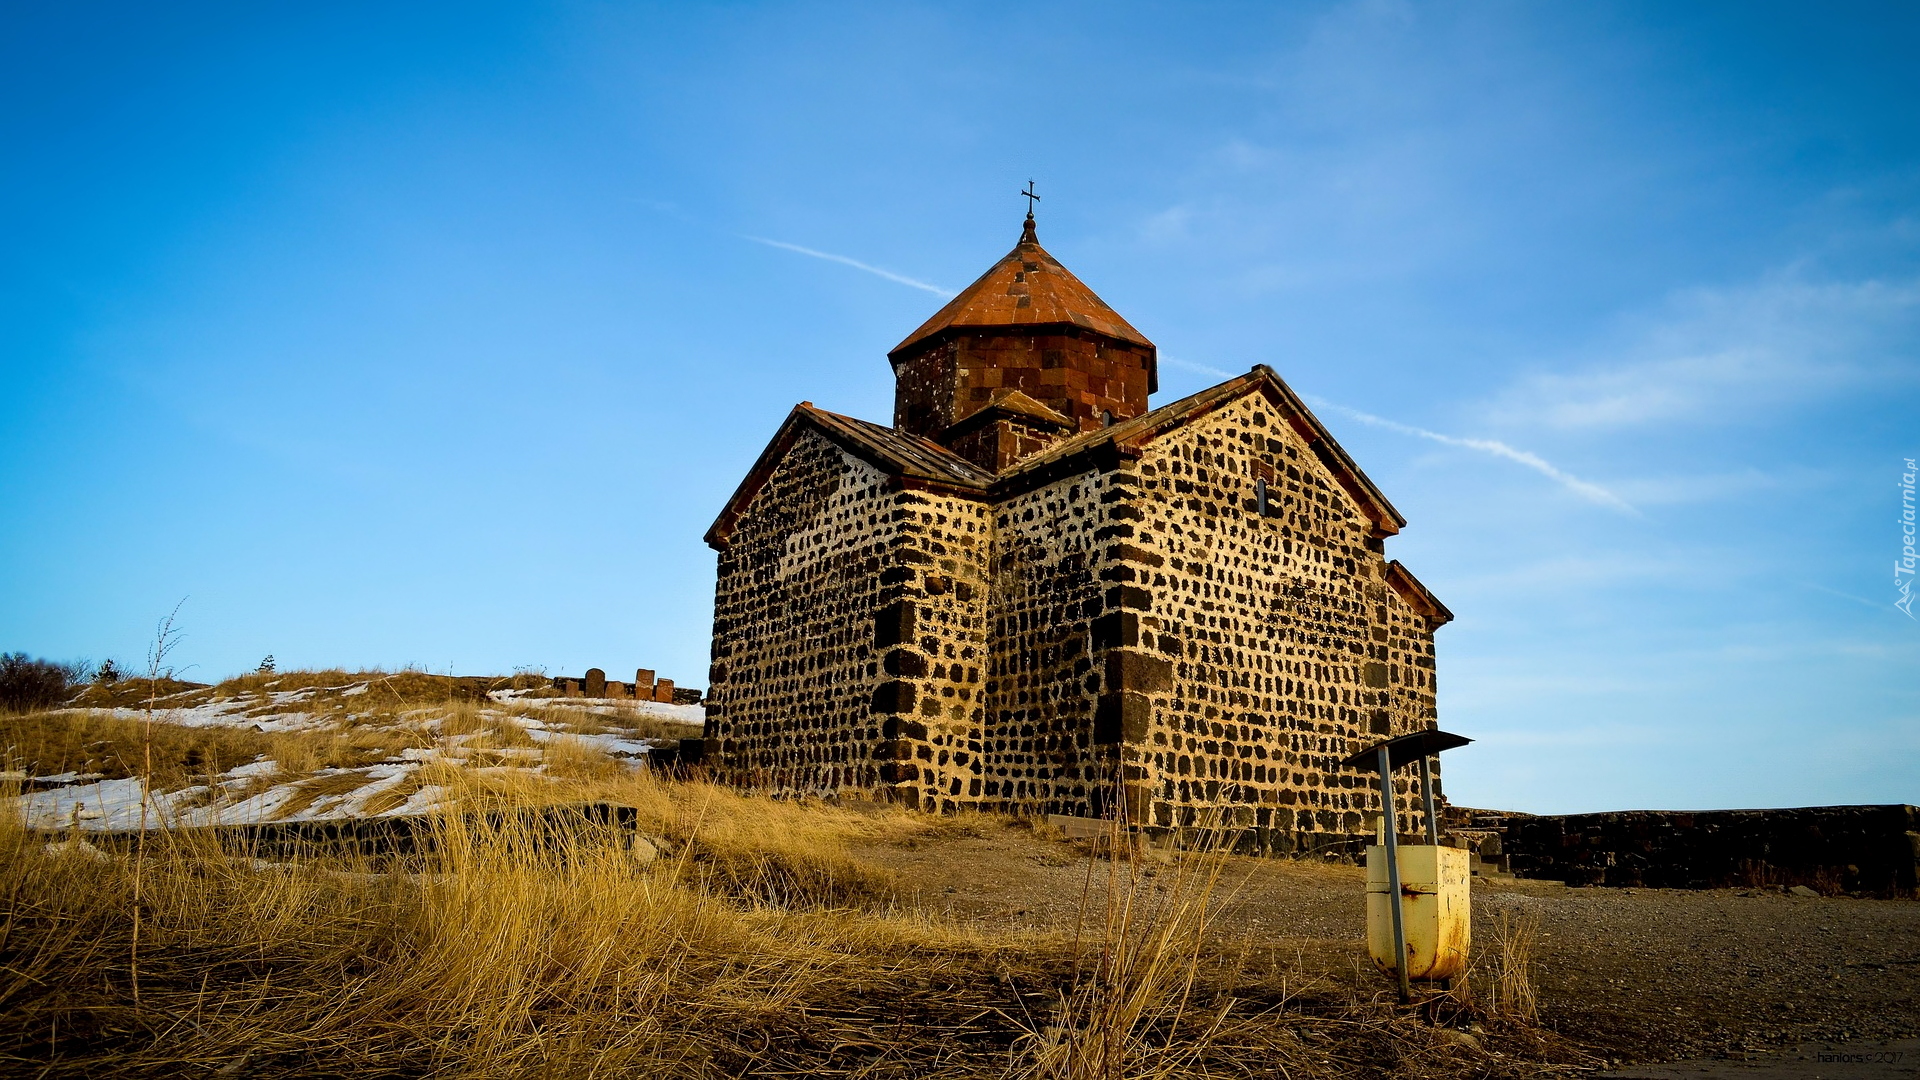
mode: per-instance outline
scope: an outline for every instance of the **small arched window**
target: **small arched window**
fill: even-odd
[[[1103,427],[1112,426],[1113,422],[1113,413],[1109,410],[1103,410],[1101,415]]]
[[[1256,478],[1255,489],[1258,516],[1267,517],[1268,509],[1267,485],[1264,478]]]

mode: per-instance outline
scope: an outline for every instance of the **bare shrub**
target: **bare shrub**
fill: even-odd
[[[49,708],[65,701],[76,683],[85,681],[86,664],[65,664],[29,657],[24,652],[0,654],[0,709],[19,711]]]

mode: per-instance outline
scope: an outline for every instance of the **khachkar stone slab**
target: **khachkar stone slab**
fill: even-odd
[[[794,410],[706,537],[720,556],[704,761],[726,780],[790,795],[872,794],[934,809],[979,806],[1127,821],[1173,834],[1215,823],[1240,831],[1243,848],[1304,852],[1352,840],[1381,809],[1377,787],[1338,764],[1366,743],[1436,725],[1433,632],[1452,616],[1384,547],[1405,522],[1279,377],[1264,367],[1172,404],[1147,410],[1154,347],[1036,247],[1030,233],[1012,255],[896,350],[896,427],[874,425],[802,404]],[[1414,831],[1414,797],[1403,783],[1396,810]]]
[[[701,690],[676,687],[672,680],[657,679],[652,669],[637,669],[635,681],[631,684],[607,679],[603,669],[591,668],[581,677],[557,676],[552,681],[554,688],[567,696],[613,699],[631,699],[671,704],[700,704],[703,695]]]

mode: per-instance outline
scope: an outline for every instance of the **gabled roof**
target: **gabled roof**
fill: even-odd
[[[982,498],[996,498],[1025,491],[1100,464],[1111,457],[1137,457],[1151,440],[1251,394],[1260,393],[1305,441],[1334,478],[1366,513],[1376,538],[1395,534],[1407,523],[1295,393],[1269,368],[1261,364],[1248,373],[1113,426],[1078,434],[1021,461],[997,476],[929,440],[887,427],[818,409],[806,401],[795,407],[704,538],[710,546],[723,550],[737,521],[803,430],[814,430],[888,474],[925,487]],[[1443,622],[1453,616],[1402,568],[1401,572]]]
[[[1409,605],[1429,619],[1435,628],[1454,620],[1454,615],[1434,594],[1397,560],[1389,561],[1386,573],[1387,583],[1407,601]]]
[[[984,494],[994,476],[932,441],[890,428],[819,409],[808,402],[797,404],[738,487],[704,537],[706,543],[717,550],[724,549],[737,522],[802,432],[813,429],[839,446],[891,476],[908,478],[934,488]]]
[[[947,428],[942,434],[942,438],[949,438],[1005,417],[1019,417],[1029,422],[1061,430],[1072,430],[1077,426],[1074,420],[1016,389],[1003,388],[993,392],[987,404]]]
[[[1077,327],[1150,349],[1156,347],[1038,244],[1032,217],[1028,218],[1015,248],[911,334],[889,353],[896,359],[909,348],[951,330],[1060,325]]]
[[[1136,457],[1145,444],[1157,437],[1250,394],[1260,393],[1271,402],[1279,414],[1305,441],[1337,481],[1369,517],[1375,537],[1394,535],[1407,521],[1339,445],[1297,394],[1269,367],[1259,364],[1248,373],[1112,426],[1080,434],[1020,461],[993,481],[993,494],[1029,489],[1085,467],[1083,459],[1090,455],[1115,453]]]

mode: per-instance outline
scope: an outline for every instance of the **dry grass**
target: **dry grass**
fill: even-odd
[[[61,711],[20,714],[0,714],[0,749],[10,761],[33,777],[66,773],[97,773],[114,780],[141,773],[150,746],[155,786],[166,789],[185,785],[273,752],[274,738],[250,729],[223,727],[189,728],[167,723],[148,724],[106,712]]]
[[[153,701],[160,707],[182,707],[201,704],[212,699],[214,689],[206,685],[168,678],[151,681],[144,678],[129,678],[109,683],[93,683],[84,688],[69,704],[75,707],[92,709],[141,708]]]
[[[1084,887],[1080,933],[1002,929],[916,905],[914,883],[855,851],[974,842],[1010,831],[1011,822],[986,815],[932,816],[881,805],[782,802],[696,781],[670,781],[628,770],[576,738],[542,743],[543,771],[480,769],[445,759],[425,764],[366,809],[379,814],[428,785],[450,792],[430,853],[378,863],[328,855],[267,867],[191,831],[152,834],[142,850],[55,851],[0,814],[0,1072],[52,1076],[796,1076],[1072,1078],[1177,1077],[1541,1076],[1553,1071],[1541,1054],[1494,1059],[1450,1043],[1419,1017],[1228,938],[1219,922],[1222,854],[1145,852],[1118,838],[1084,852]],[[629,805],[662,854],[649,864],[636,858],[628,836],[583,822],[558,826],[478,811],[583,802]],[[429,718],[473,741],[499,736],[496,717],[457,700],[431,707]],[[292,735],[200,729],[255,740],[243,749],[323,762],[325,746]],[[299,785],[307,804],[366,782],[362,774],[320,773]]]
[[[1203,843],[1201,851],[1171,861],[1170,874],[1150,888],[1148,879],[1158,876],[1143,857],[1146,853],[1116,823],[1092,850],[1105,854],[1106,880],[1098,933],[1090,942],[1075,933],[1075,979],[1048,1025],[1032,1032],[1025,1046],[1030,1058],[1025,1075],[1061,1080],[1115,1080],[1179,1076],[1206,1054],[1231,1008],[1231,999],[1217,1009],[1196,1010],[1193,994],[1202,965],[1209,961],[1220,905],[1219,880],[1226,859],[1216,843]],[[1097,860],[1088,860],[1087,896],[1081,906],[1083,916],[1088,912]]]
[[[407,747],[427,745],[423,734],[405,729],[352,726],[267,733],[243,727],[214,726],[190,728],[162,721],[151,722],[104,712],[66,710],[55,712],[0,715],[0,754],[31,776],[97,773],[110,780],[145,774],[150,751],[153,788],[163,791],[178,789],[263,757],[274,760],[283,775],[298,776],[326,769],[352,768],[388,760]]]
[[[562,780],[585,781],[608,781],[618,778],[627,771],[627,767],[578,737],[562,735],[548,740],[542,745],[544,766],[548,775]]]
[[[447,704],[440,712],[436,731],[442,736],[475,736],[465,743],[475,748],[530,747],[536,745],[523,726],[503,713],[469,702]]]
[[[295,784],[293,796],[278,808],[277,815],[281,817],[290,817],[310,807],[322,799],[349,794],[375,782],[364,773],[356,771],[326,772]]]
[[[701,733],[698,725],[665,719],[646,713],[631,705],[599,706],[608,710],[604,712],[577,706],[516,704],[512,710],[515,714],[537,720],[550,729],[580,735],[614,734],[633,739],[673,740],[698,737]]]
[[[1541,918],[1538,912],[1501,909],[1490,919],[1491,954],[1488,964],[1487,1012],[1526,1025],[1538,1020],[1538,1002],[1532,976],[1532,960],[1539,934]]]

